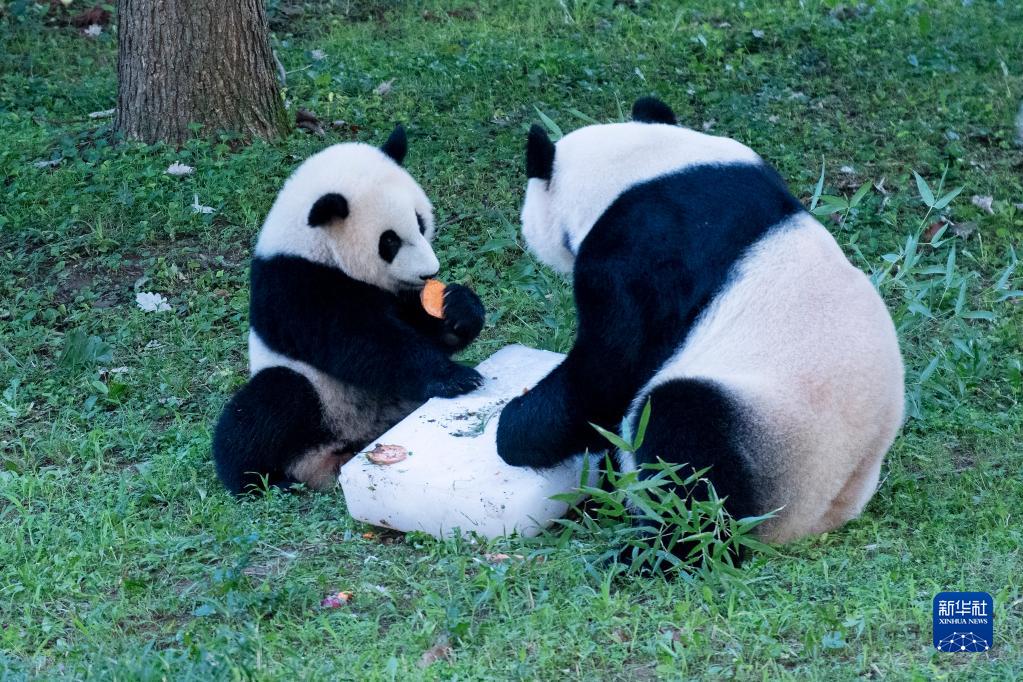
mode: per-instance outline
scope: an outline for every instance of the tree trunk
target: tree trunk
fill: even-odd
[[[118,0],[118,95],[116,126],[128,139],[182,143],[194,132],[205,134],[228,130],[249,137],[275,138],[288,130],[289,123],[278,91],[263,0]]]

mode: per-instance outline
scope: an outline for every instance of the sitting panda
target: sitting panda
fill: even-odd
[[[652,409],[644,442],[636,452],[617,454],[623,471],[661,459],[703,470],[735,518],[781,511],[756,531],[764,541],[783,542],[832,529],[857,516],[874,493],[882,460],[902,423],[904,400],[903,367],[894,326],[884,304],[866,276],[849,263],[831,234],[800,205],[774,170],[742,143],[677,126],[673,111],[661,101],[645,97],[634,104],[632,122],[586,126],[553,143],[538,125],[530,130],[527,147],[528,186],[522,212],[522,232],[531,250],[545,263],[572,276],[577,310],[577,339],[566,359],[531,391],[509,403],[500,416],[497,437],[498,454],[512,466],[550,467],[577,453],[607,449],[607,443],[591,424],[619,430],[629,440],[647,400]]]
[[[218,476],[231,492],[240,493],[265,481],[284,488],[297,481],[317,491],[334,487],[342,461],[433,396],[454,397],[479,387],[483,379],[476,371],[453,361],[450,356],[472,342],[484,324],[484,308],[474,292],[455,283],[445,288],[442,320],[428,315],[420,305],[419,292],[440,267],[429,241],[435,236],[432,206],[421,188],[401,166],[408,147],[404,131],[399,125],[380,149],[361,143],[338,144],[324,149],[301,164],[284,185],[264,222],[252,259],[249,345],[250,379],[226,405],[215,430],[212,449]]]

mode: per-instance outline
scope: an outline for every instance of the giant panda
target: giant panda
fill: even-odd
[[[261,229],[251,263],[249,358],[251,378],[226,405],[215,430],[212,451],[218,475],[228,490],[236,494],[266,483],[284,488],[300,482],[317,491],[334,487],[342,461],[433,396],[453,397],[476,389],[483,381],[477,371],[454,362],[450,356],[476,338],[484,323],[484,308],[474,291],[454,283],[445,289],[442,321],[425,313],[418,298],[425,281],[436,275],[440,266],[430,243],[435,231],[432,207],[423,190],[401,166],[408,147],[404,129],[398,126],[380,149],[363,143],[334,144],[305,160],[284,184]]]
[[[643,443],[635,453],[617,452],[618,464],[627,471],[659,459],[703,470],[733,517],[779,512],[756,530],[764,541],[784,542],[836,528],[859,514],[876,489],[882,460],[902,423],[904,402],[903,365],[892,319],[868,278],[848,261],[833,237],[794,198],[776,172],[751,149],[737,141],[680,128],[670,107],[653,97],[636,101],[631,122],[585,126],[553,144],[543,129],[534,125],[527,140],[528,185],[521,215],[523,236],[540,261],[572,276],[577,312],[577,338],[566,359],[531,391],[509,403],[499,418],[496,448],[506,463],[547,468],[578,452],[607,450],[607,443],[591,424],[619,431],[629,440],[648,400],[652,409]]]

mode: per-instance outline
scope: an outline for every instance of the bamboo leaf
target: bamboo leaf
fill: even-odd
[[[935,207],[935,199],[931,189],[924,178],[915,171],[912,171],[915,178],[918,190],[922,199],[927,206],[933,208]]]

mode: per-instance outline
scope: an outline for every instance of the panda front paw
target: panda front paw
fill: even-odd
[[[459,284],[451,284],[446,287],[444,294],[443,308],[445,332],[453,336],[458,344],[466,345],[478,336],[484,324],[485,318],[485,309],[477,294],[467,287]]]
[[[453,398],[473,391],[482,386],[484,379],[482,375],[474,369],[457,364],[453,364],[450,373],[442,380],[431,383],[428,387],[428,397],[434,397]]]

